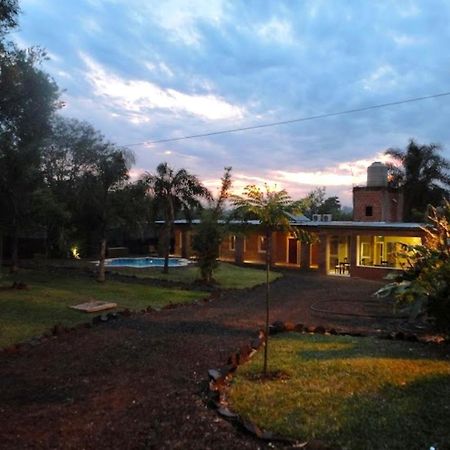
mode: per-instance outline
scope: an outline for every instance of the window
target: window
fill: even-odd
[[[267,240],[265,236],[258,236],[258,252],[263,253],[265,253],[267,249]]]
[[[366,217],[370,217],[373,216],[373,207],[371,206],[366,206],[365,209],[365,215]]]
[[[236,245],[236,236],[234,235],[230,235],[229,238],[229,250],[231,251],[235,251]]]

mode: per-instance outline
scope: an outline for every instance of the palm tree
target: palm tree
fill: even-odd
[[[271,191],[267,185],[265,187],[265,192],[255,185],[250,185],[245,188],[242,196],[232,196],[233,205],[237,208],[235,214],[242,217],[259,220],[260,226],[264,232],[266,252],[266,309],[264,363],[263,374],[267,376],[268,346],[268,342],[270,311],[270,288],[269,284],[272,247],[272,235],[274,231],[288,231],[297,236],[297,238],[305,241],[309,241],[309,235],[291,226],[289,218],[289,214],[298,212],[300,203],[292,201],[286,190],[276,191]]]
[[[397,187],[402,187],[404,194],[404,220],[408,221],[421,220],[425,217],[428,204],[438,206],[444,199],[449,197],[449,191],[447,187],[450,186],[450,162],[437,153],[441,150],[441,146],[437,144],[421,145],[411,139],[405,150],[391,148],[386,150],[385,154],[391,156],[397,164],[389,164],[391,179],[390,186]]]
[[[181,169],[176,172],[166,163],[162,163],[157,166],[156,174],[147,174],[145,179],[149,187],[149,191],[153,196],[156,207],[162,213],[164,221],[163,244],[163,250],[165,259],[163,272],[168,273],[169,256],[170,248],[170,241],[173,231],[173,224],[177,213],[183,211],[190,222],[190,213],[195,208],[201,207],[200,198],[211,199],[209,191],[202,185],[196,176],[188,173],[185,169]]]

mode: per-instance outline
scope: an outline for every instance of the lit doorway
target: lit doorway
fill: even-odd
[[[349,256],[350,236],[334,235],[329,237],[328,242],[327,256],[328,274],[346,276],[350,276],[350,260]]]

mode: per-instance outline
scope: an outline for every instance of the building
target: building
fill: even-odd
[[[272,251],[272,265],[313,271],[334,276],[346,276],[373,279],[381,279],[389,272],[402,269],[408,262],[404,254],[405,245],[421,245],[423,235],[422,224],[414,223],[406,223],[402,221],[403,200],[402,191],[388,187],[387,168],[381,163],[375,162],[368,169],[366,186],[353,188],[353,221],[333,221],[329,214],[316,215],[310,220],[303,216],[291,217],[291,225],[307,231],[317,238],[314,244],[302,244],[294,237],[285,232],[275,232],[273,236]],[[221,260],[239,263],[264,264],[266,255],[265,238],[258,230],[258,224],[255,220],[248,228],[246,233],[228,235],[221,245],[220,252]],[[183,221],[177,221],[175,229],[175,253],[182,256],[191,256],[190,237],[195,230],[195,222],[191,228]]]

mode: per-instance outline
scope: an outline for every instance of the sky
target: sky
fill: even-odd
[[[240,192],[245,185],[267,183],[274,189],[286,189],[293,198],[300,198],[316,187],[325,186],[327,196],[338,195],[343,205],[351,205],[352,186],[365,184],[367,165],[385,159],[383,152],[388,148],[405,148],[411,137],[422,143],[441,143],[444,157],[450,158],[450,96],[357,113],[201,138],[154,144],[149,142],[343,111],[450,91],[450,2],[446,0],[285,0],[21,0],[20,28],[10,37],[24,47],[39,45],[46,49],[50,59],[45,64],[45,69],[58,83],[66,105],[60,114],[89,122],[115,144],[127,146],[135,152],[136,162],[131,174],[136,177],[165,161],[176,169],[184,168],[195,174],[214,192],[218,189],[224,167],[233,166],[234,192]]]

